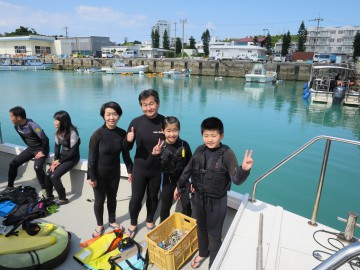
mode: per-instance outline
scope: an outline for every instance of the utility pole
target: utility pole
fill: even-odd
[[[320,21],[324,21],[323,20],[321,17],[320,19],[320,15],[316,18],[308,21],[317,21],[316,35],[315,40],[315,46],[314,53],[318,52],[317,51],[317,46],[319,31],[319,25]]]
[[[176,58],[176,45],[177,41],[176,32],[176,25],[177,23],[176,22],[174,23],[175,27],[175,44],[174,48],[175,48],[174,54],[174,58]]]
[[[64,27],[65,31],[65,36],[67,39],[68,35],[68,28],[70,28],[66,26]]]
[[[187,20],[185,19],[180,19],[180,22],[182,22],[182,60],[184,57],[183,58],[184,53],[184,26]]]

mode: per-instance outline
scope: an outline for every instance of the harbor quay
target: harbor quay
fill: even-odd
[[[124,62],[131,66],[144,65],[148,65],[149,67],[147,72],[154,73],[159,73],[173,69],[181,70],[187,68],[191,69],[191,74],[197,76],[233,77],[244,78],[246,74],[250,73],[255,62],[241,61],[234,60],[230,61],[201,60],[189,59],[176,59],[168,58],[164,59],[152,58],[138,58],[134,59],[124,59]],[[289,62],[276,63],[269,62],[264,63],[266,70],[277,71],[277,80],[309,81],[312,64],[309,63]],[[74,70],[78,68],[103,67],[112,67],[114,59],[100,58],[68,58],[66,59],[52,59],[57,64],[53,67],[57,70]],[[360,68],[357,68],[358,73]]]

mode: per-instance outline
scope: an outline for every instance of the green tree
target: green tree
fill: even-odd
[[[155,39],[155,33],[154,29],[152,29],[151,34],[151,43],[152,47],[154,47]]]
[[[176,38],[176,47],[175,45],[176,49],[176,53],[174,54],[179,55],[181,53],[182,45],[181,39],[180,38]]]
[[[258,36],[254,36],[253,38],[253,42],[256,47],[258,43]]]
[[[306,30],[304,22],[303,20],[299,28],[298,33],[298,51],[300,52],[304,52],[305,50],[305,45],[307,38],[307,28]]]
[[[203,48],[205,57],[208,57],[209,55],[209,51],[210,37],[211,39],[210,33],[208,29],[206,29],[206,31],[202,33],[201,39],[203,43]]]
[[[14,31],[15,32],[5,33],[5,36],[22,36],[35,35],[39,35],[33,28],[29,29],[28,27],[21,26]]]
[[[169,50],[170,48],[170,43],[168,35],[167,30],[165,29],[163,37],[163,49],[165,49]]]
[[[159,48],[160,44],[160,38],[159,31],[156,29],[155,28],[154,35],[154,39],[153,48]]]
[[[285,33],[283,36],[283,41],[281,53],[282,56],[286,56],[289,52],[289,50],[291,43],[291,36],[289,30],[286,35]]]
[[[189,49],[196,49],[196,45],[195,47],[196,43],[195,39],[192,35],[189,39]]]
[[[360,57],[360,33],[358,32],[357,32],[354,38],[353,45],[353,55],[355,61],[356,59],[356,57]]]
[[[267,51],[267,55],[271,55],[272,53],[272,47],[273,49],[272,42],[272,38],[270,34],[271,33],[268,33],[265,39],[265,47]]]

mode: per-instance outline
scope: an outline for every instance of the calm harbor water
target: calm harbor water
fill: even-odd
[[[89,138],[95,129],[102,125],[103,121],[99,114],[100,105],[111,100],[117,101],[122,107],[124,112],[118,125],[126,130],[131,119],[141,114],[138,98],[139,93],[144,89],[153,88],[159,91],[161,101],[160,112],[165,115],[173,115],[178,117],[182,123],[181,137],[189,142],[193,150],[201,143],[200,124],[203,119],[210,116],[217,116],[223,120],[225,127],[225,137],[223,141],[233,149],[241,163],[245,149],[253,149],[255,163],[250,177],[246,183],[239,187],[233,185],[231,189],[244,193],[251,193],[252,184],[257,178],[314,137],[321,134],[356,140],[360,140],[360,117],[359,108],[345,107],[329,107],[309,104],[302,99],[303,82],[286,81],[277,85],[248,84],[241,78],[228,78],[218,81],[213,77],[200,77],[169,79],[159,77],[107,75],[103,74],[80,74],[71,72],[51,71],[36,72],[0,72],[1,87],[0,118],[4,142],[24,145],[14,130],[9,118],[8,109],[19,104],[27,110],[27,116],[41,125],[51,140],[51,151],[53,151],[54,136],[53,115],[57,110],[67,110],[78,128],[82,140],[81,149],[81,158],[87,158]],[[318,142],[264,180],[258,187],[257,198],[276,204],[281,204],[287,209],[310,218],[320,172],[325,142]],[[343,230],[344,224],[336,220],[338,216],[346,218],[348,210],[360,213],[359,178],[360,151],[358,147],[333,142],[331,148],[323,193],[318,216],[319,221]],[[334,204],[341,198],[340,204]]]

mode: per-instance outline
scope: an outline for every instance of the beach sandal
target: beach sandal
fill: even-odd
[[[95,238],[99,236],[103,235],[105,227],[104,229],[104,225],[99,231],[97,227],[92,234],[92,237]]]
[[[137,232],[138,228],[137,226],[134,230],[131,230],[129,227],[127,230],[127,234],[129,237],[130,238],[134,238]]]
[[[203,257],[202,259],[196,260],[196,259],[201,257],[198,254],[191,263],[191,267],[194,269],[196,269],[200,267],[201,267],[202,263],[206,260],[207,257]]]
[[[157,225],[154,225],[151,227],[146,226],[148,231],[149,232],[153,230],[156,226]]]
[[[124,234],[125,232],[125,228],[124,227],[117,224],[115,225],[109,224],[109,227],[113,229],[114,230],[120,230],[121,229]]]

